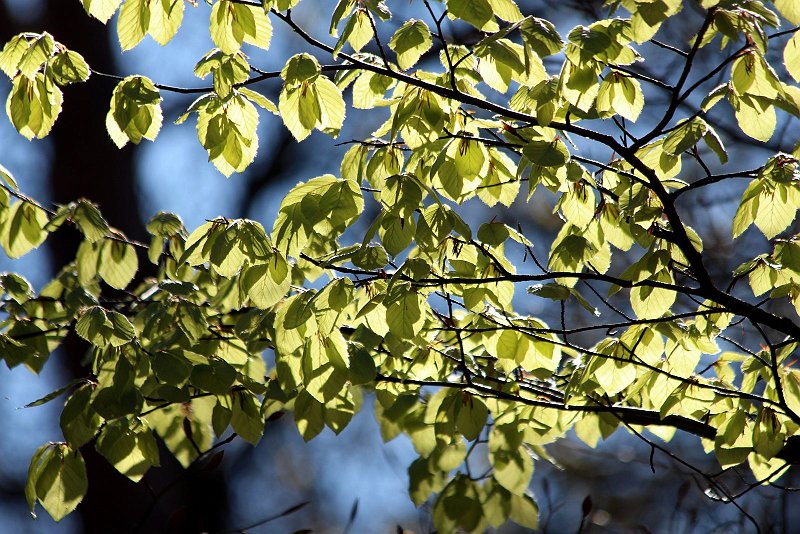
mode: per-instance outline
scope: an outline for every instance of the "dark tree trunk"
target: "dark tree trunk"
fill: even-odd
[[[134,148],[130,145],[119,151],[105,131],[105,119],[113,86],[109,81],[94,77],[89,83],[65,87],[64,108],[51,135],[53,143],[53,166],[50,184],[54,201],[65,203],[82,196],[96,202],[110,223],[132,237],[143,237],[134,172]],[[108,30],[100,22],[87,16],[76,2],[66,2],[62,0],[51,0],[45,12],[44,19],[38,27],[51,33],[67,47],[82,54],[92,68],[104,72],[115,72],[114,63]],[[61,261],[69,260],[74,251],[57,246],[55,252]]]

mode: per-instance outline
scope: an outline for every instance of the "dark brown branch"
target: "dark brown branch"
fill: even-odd
[[[644,145],[662,133],[665,127],[669,124],[678,108],[681,100],[681,93],[692,69],[697,54],[700,48],[703,38],[713,22],[714,16],[716,9],[711,7],[707,12],[703,22],[696,36],[691,49],[686,56],[686,60],[680,76],[673,89],[671,99],[669,105],[662,118],[652,130],[640,140],[640,146]]]
[[[157,89],[178,94],[202,94],[214,92],[214,88],[210,86],[200,87],[184,87],[174,86],[158,83],[153,83]],[[264,71],[254,68],[252,69],[260,74],[242,82],[233,85],[236,87],[243,87],[255,84],[270,79],[280,78],[281,71]],[[333,65],[324,65],[320,67],[323,72],[335,72],[347,70],[354,70],[362,68],[354,65],[344,64],[337,64]],[[113,74],[105,73],[92,69],[91,73],[96,76],[116,81],[123,81],[125,77]]]
[[[474,383],[427,380],[421,380],[378,374],[375,381],[402,384],[408,384],[423,387],[441,387],[472,391],[487,397],[516,402],[525,405],[543,407],[561,411],[585,413],[608,413],[614,415],[627,425],[648,426],[668,426],[711,441],[716,437],[717,429],[707,423],[683,416],[672,414],[663,418],[658,411],[626,406],[606,405],[588,405],[564,404],[523,397],[504,391],[499,391],[489,387]],[[786,444],[776,457],[792,464],[800,464],[800,437],[793,436],[788,439]]]

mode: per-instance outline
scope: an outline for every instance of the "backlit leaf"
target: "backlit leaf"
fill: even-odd
[[[432,40],[428,26],[422,21],[413,19],[404,23],[395,33],[389,43],[389,47],[396,52],[399,65],[401,69],[405,70],[415,65],[421,56],[431,48],[432,44]]]
[[[81,0],[86,12],[105,23],[111,18],[118,8],[122,0]]]

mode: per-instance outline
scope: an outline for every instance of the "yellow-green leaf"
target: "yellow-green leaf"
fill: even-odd
[[[447,0],[446,4],[449,15],[452,17],[458,18],[476,27],[477,29],[488,32],[495,32],[500,28],[494,19],[494,12],[492,6],[488,0]]]
[[[59,521],[75,509],[82,500],[88,488],[88,481],[85,464],[79,451],[71,449],[67,444],[46,445],[51,449],[40,458],[41,463],[35,485],[35,492],[38,500],[55,521]]]
[[[147,33],[150,26],[150,11],[147,0],[126,0],[122,7],[117,23],[118,39],[123,50],[128,50],[133,48],[141,42]]]
[[[148,31],[155,41],[162,45],[167,44],[174,36],[182,23],[184,11],[184,2],[173,0],[151,0],[150,5],[150,17]]]
[[[774,5],[783,17],[787,19],[792,24],[796,25],[800,24],[800,4],[795,0],[774,0]]]
[[[227,54],[232,54],[239,50],[244,42],[266,49],[269,47],[272,31],[271,25],[263,8],[225,0],[221,0],[213,6],[211,13],[210,30],[212,39],[217,47]]]
[[[785,46],[783,58],[785,67],[790,74],[796,81],[800,82],[800,32],[794,34]]]
[[[110,18],[111,18],[118,8],[122,0],[81,0],[82,3],[87,13],[104,23],[107,23]]]
[[[11,208],[2,229],[2,244],[7,255],[11,258],[17,258],[22,256],[41,245],[47,237],[47,232],[44,228],[48,221],[46,213],[41,209],[27,202],[17,202]]]
[[[6,102],[6,112],[17,131],[29,140],[33,138],[43,138],[48,135],[61,111],[63,99],[62,91],[52,80],[41,73],[36,73],[34,80],[19,73],[14,79],[13,85]]]
[[[143,139],[154,140],[161,128],[163,117],[160,103],[161,99],[159,91],[150,79],[142,76],[129,76],[119,83],[113,92],[109,112],[106,118],[106,126],[109,134],[117,146],[121,148],[129,141],[138,144]]]
[[[618,114],[627,119],[635,122],[639,116],[644,106],[644,99],[640,83],[636,79],[616,73],[610,73],[600,86],[596,101],[598,111],[602,113]]]
[[[421,56],[431,48],[432,42],[430,31],[427,25],[422,21],[414,19],[410,19],[403,24],[395,33],[389,42],[389,46],[397,55],[398,63],[401,69],[405,70],[415,65]]]
[[[112,239],[106,239],[101,246],[101,250],[98,265],[98,272],[104,281],[112,287],[119,289],[124,289],[130,283],[138,269],[138,259],[134,247],[130,244]]]
[[[135,482],[140,481],[150,467],[159,465],[159,458],[158,447],[152,432],[139,421],[134,423],[123,420],[118,420],[110,423],[104,428],[97,441],[96,450],[107,459],[119,472]]]
[[[285,297],[290,288],[291,282],[291,268],[281,254],[276,252],[266,263],[253,266],[247,270],[242,281],[243,287],[254,304],[260,308],[266,309],[271,307]]]
[[[738,123],[743,132],[754,139],[764,142],[768,141],[772,136],[777,124],[777,118],[775,109],[771,101],[758,97],[752,97],[745,95],[738,97],[731,95],[730,98],[735,110],[735,115]]]

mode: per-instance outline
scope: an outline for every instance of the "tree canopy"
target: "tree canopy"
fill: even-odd
[[[160,463],[157,438],[187,467],[237,436],[255,445],[272,417],[289,411],[306,441],[327,428],[339,434],[371,393],[384,440],[406,434],[420,457],[408,467],[410,499],[418,505],[431,501],[433,522],[440,532],[479,531],[511,521],[535,529],[539,512],[529,484],[536,461],[549,461],[547,446],[571,432],[592,448],[616,431],[632,433],[660,453],[672,455],[668,441],[677,433],[695,435],[724,470],[746,463],[756,484],[774,483],[800,459],[800,370],[796,369],[800,329],[800,230],[794,222],[800,203],[800,151],[795,120],[800,114],[800,4],[792,0],[608,0],[595,21],[560,32],[553,22],[524,12],[513,0],[414,0],[415,18],[399,17],[381,0],[304,1],[330,14],[328,36],[304,25],[292,12],[299,0],[79,0],[88,15],[107,25],[114,15],[121,50],[133,49],[148,36],[163,46],[180,30],[185,9],[205,9],[213,48],[197,60],[193,73],[209,85],[177,88],[141,75],[100,73],[49,33],[21,33],[0,51],[0,67],[10,80],[6,115],[22,137],[42,139],[58,126],[65,85],[114,80],[105,127],[117,147],[157,140],[164,120],[194,123],[209,162],[225,177],[244,172],[257,157],[259,120],[282,122],[299,144],[317,130],[347,145],[338,173],[303,179],[284,196],[271,229],[254,220],[219,217],[189,230],[177,214],[159,212],[147,224],[150,242],[133,240],[111,226],[90,198],[52,207],[25,194],[6,167],[0,166],[0,244],[9,258],[19,258],[69,227],[83,236],[73,261],[37,292],[21,274],[2,273],[0,359],[38,373],[66,336],[77,334],[89,348],[89,372],[30,406],[67,396],[60,421],[65,441],[42,445],[31,461],[25,495],[33,513],[39,504],[57,521],[78,507],[89,484],[80,448],[93,446],[121,473],[136,482]],[[544,245],[520,214],[534,202],[550,202],[559,224]],[[714,208],[733,191],[734,203],[689,226],[686,213],[700,195],[710,195]],[[285,25],[309,47],[306,51],[270,49],[273,25]],[[339,139],[349,113],[374,121],[363,139]],[[161,105],[175,94],[198,95],[180,116],[167,116]],[[663,41],[664,28],[684,19],[693,23],[690,40]],[[710,491],[735,504],[736,498],[711,474],[696,470]],[[256,67],[266,54],[286,54],[279,72]],[[720,257],[736,247],[746,260],[730,267]],[[279,97],[270,101],[266,87],[279,88]],[[530,314],[533,300],[547,313]]]

